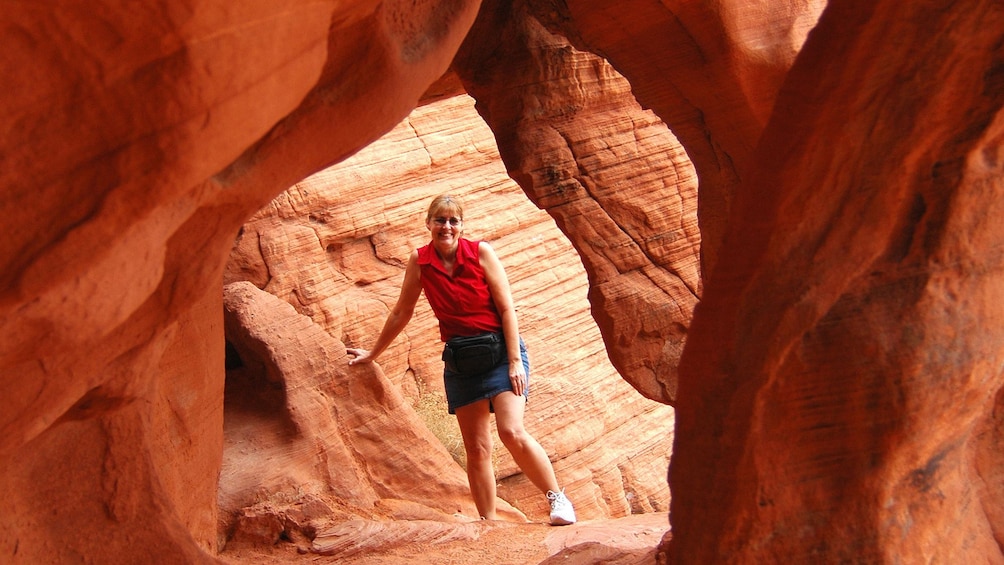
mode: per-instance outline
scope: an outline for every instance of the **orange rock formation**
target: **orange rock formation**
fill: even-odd
[[[509,174],[570,239],[589,277],[588,301],[612,363],[634,388],[677,409],[671,480],[671,530],[657,556],[671,563],[860,562],[1004,562],[1001,468],[1002,303],[1000,209],[1004,184],[1004,5],[992,0],[902,2],[893,0],[662,2],[644,0],[325,2],[297,5],[206,0],[188,3],[5,4],[0,58],[8,84],[0,110],[0,213],[7,228],[0,250],[0,451],[0,556],[12,562],[215,562],[221,545],[216,483],[232,436],[224,436],[224,269],[238,228],[279,193],[391,132],[450,65],[492,129]],[[612,79],[602,59],[627,80],[637,101],[669,126],[694,166],[700,234],[686,211],[693,177],[654,120],[618,123],[625,93],[608,108],[593,88]],[[337,377],[296,391],[307,405],[326,391],[360,392],[374,418],[408,403],[393,393],[396,368],[364,389]],[[273,300],[268,314],[318,337],[303,343],[330,360],[341,354],[315,327],[328,327]],[[308,411],[273,421],[275,434],[364,423]],[[246,283],[229,289],[231,311],[251,315],[270,298]],[[441,516],[448,509],[392,503],[384,515]],[[273,341],[247,336],[261,360],[281,369],[297,360],[269,357]],[[374,468],[366,485],[392,480],[388,468]],[[359,484],[358,500],[381,499]],[[345,531],[368,532],[367,524],[348,524]]]

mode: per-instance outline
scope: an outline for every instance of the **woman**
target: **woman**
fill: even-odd
[[[451,338],[498,332],[504,336],[505,350],[499,365],[474,375],[464,375],[448,363],[444,376],[449,412],[456,415],[465,446],[468,478],[473,499],[482,519],[496,520],[496,485],[492,459],[492,437],[490,431],[490,413],[495,412],[499,437],[529,480],[546,495],[551,505],[550,521],[552,525],[568,525],[577,521],[572,504],[559,488],[551,463],[542,447],[524,428],[524,412],[528,394],[529,362],[525,345],[519,335],[515,309],[507,277],[498,256],[488,242],[463,239],[463,210],[460,201],[452,195],[442,195],[431,201],[425,221],[433,239],[429,244],[412,252],[409,258],[400,295],[371,350],[348,348],[349,365],[374,362],[408,324],[423,289],[439,322],[441,339],[448,342]]]

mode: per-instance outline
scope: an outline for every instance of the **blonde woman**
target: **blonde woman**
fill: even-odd
[[[450,413],[456,415],[465,446],[469,484],[474,502],[482,519],[496,520],[496,485],[492,460],[491,412],[495,413],[499,437],[525,475],[549,499],[551,525],[572,525],[576,519],[573,506],[559,487],[552,465],[545,451],[524,427],[524,414],[529,388],[529,361],[525,345],[519,334],[517,318],[506,273],[494,249],[486,242],[463,238],[463,208],[459,198],[443,194],[433,200],[428,209],[426,225],[431,234],[431,242],[411,253],[398,300],[388,316],[377,340],[370,350],[349,348],[350,365],[373,362],[392,342],[410,321],[420,295],[424,292],[439,322],[441,338],[447,344],[444,350],[444,381]]]

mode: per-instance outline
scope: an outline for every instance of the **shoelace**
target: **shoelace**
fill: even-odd
[[[559,505],[563,505],[567,504],[567,498],[565,498],[563,490],[557,492],[548,490],[546,496],[551,503],[552,507]]]

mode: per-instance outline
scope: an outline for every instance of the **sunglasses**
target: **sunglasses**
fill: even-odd
[[[462,223],[462,219],[454,217],[447,218],[443,217],[438,217],[433,220],[436,225],[441,226],[445,226],[447,223],[451,226],[456,227]]]

